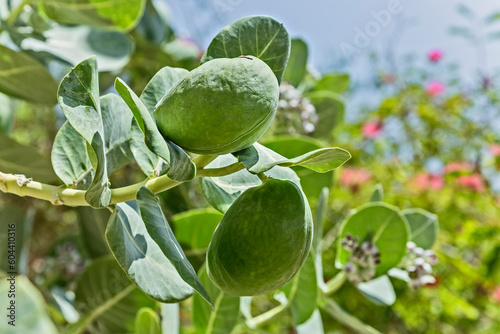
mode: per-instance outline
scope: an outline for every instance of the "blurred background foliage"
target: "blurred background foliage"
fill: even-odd
[[[326,281],[335,275],[336,239],[340,222],[355,208],[368,201],[378,183],[385,189],[385,201],[402,208],[419,207],[439,215],[440,231],[435,249],[440,262],[435,268],[436,282],[415,291],[407,288],[406,283],[392,278],[398,300],[391,307],[373,305],[350,284],[345,284],[333,297],[349,313],[384,333],[500,333],[500,130],[493,122],[500,117],[500,96],[493,77],[481,72],[474,84],[463,85],[441,49],[429,50],[421,66],[411,60],[394,71],[386,70],[379,54],[371,53],[372,74],[369,91],[349,82],[349,73],[319,73],[308,66],[308,45],[306,40],[293,39],[289,64],[280,88],[281,96],[276,120],[260,142],[286,157],[293,157],[319,147],[338,146],[350,151],[354,158],[335,173],[317,174],[300,167],[294,167],[314,210],[321,190],[325,186],[331,189],[323,232],[323,265]],[[163,2],[133,0],[119,12],[76,12],[70,8],[53,6],[51,1],[24,1],[4,0],[0,7],[0,171],[22,173],[22,164],[37,164],[40,173],[34,179],[58,184],[48,159],[55,135],[65,119],[55,102],[57,84],[73,65],[95,53],[99,62],[101,93],[113,92],[112,84],[116,76],[126,79],[133,90],[139,93],[155,73],[165,65],[192,69],[198,65],[203,51],[194,41],[179,37],[169,24],[169,10]],[[53,206],[46,202],[2,194],[0,198],[0,216],[3,224],[14,222],[18,224],[18,271],[27,276],[44,297],[35,302],[46,303],[48,315],[59,329],[78,319],[78,300],[86,299],[81,283],[89,265],[98,272],[113,262],[106,261],[109,251],[103,237],[108,211]],[[220,216],[208,207],[195,180],[159,195],[163,208],[177,233],[182,233],[182,220],[200,208],[212,216],[214,228]],[[101,315],[88,332],[95,333],[133,331],[135,314],[140,307],[149,307],[141,313],[145,318],[157,305],[136,291],[127,298],[127,305],[116,314]],[[295,333],[284,316],[259,330],[247,328],[240,320],[233,333]],[[140,181],[142,177],[137,165],[133,163],[111,176],[111,183],[116,187]],[[381,96],[381,104],[369,107],[361,106],[348,116],[345,107],[359,92]],[[178,237],[196,270],[203,264],[205,249],[189,242],[189,237]],[[182,333],[196,333],[191,315],[192,299],[180,304],[180,327]],[[252,299],[252,312],[257,315],[279,304],[270,295]],[[326,314],[322,314],[325,333],[354,333]],[[10,78],[6,71],[16,58],[24,66],[32,66],[32,72]],[[469,39],[476,46],[482,37],[476,36],[466,27],[454,27],[451,32]],[[6,267],[3,254],[0,263],[4,272]],[[99,280],[97,274],[85,280]],[[9,165],[8,161],[18,161],[16,166]],[[27,290],[33,287],[23,280]],[[162,308],[161,317],[169,317]],[[23,57],[10,57],[15,52]]]

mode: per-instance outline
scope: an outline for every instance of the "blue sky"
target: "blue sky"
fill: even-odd
[[[451,0],[312,0],[305,1],[261,0],[165,0],[170,7],[173,25],[182,35],[196,39],[204,48],[208,45],[212,37],[224,26],[244,16],[261,14],[270,15],[283,22],[292,36],[304,38],[309,45],[310,61],[313,66],[322,71],[332,71],[344,57],[341,46],[354,45],[357,32],[372,28],[372,37],[368,38],[368,46],[360,48],[355,59],[363,58],[372,51],[393,56],[398,62],[407,54],[412,53],[425,59],[425,54],[432,48],[443,49],[448,63],[458,63],[464,76],[472,77],[481,66],[484,72],[486,63],[483,58],[479,59],[475,47],[461,38],[449,34],[450,25],[468,25],[467,20],[457,12],[457,6],[461,3],[468,3],[473,9],[477,19],[473,24],[476,29],[481,28],[478,20],[495,12],[500,12],[500,3],[492,0],[459,1]],[[487,51],[489,55],[488,66],[490,71],[500,67],[500,57],[494,57],[500,53],[500,40],[489,44]],[[377,30],[373,24],[376,20],[374,13],[386,12],[397,5],[398,11],[387,20],[387,15],[381,18],[383,25]],[[362,66],[353,61],[351,69],[354,75]],[[500,32],[500,22],[495,29]],[[486,52],[479,52],[481,57]]]

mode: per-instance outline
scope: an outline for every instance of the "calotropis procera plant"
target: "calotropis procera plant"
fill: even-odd
[[[318,148],[317,142],[299,141],[303,147],[317,148],[286,158],[269,147],[288,145],[294,141],[267,140],[267,147],[257,142],[270,127],[279,106],[280,84],[284,76],[294,86],[302,79],[285,72],[290,53],[291,42],[284,26],[271,17],[255,16],[241,19],[223,29],[213,40],[198,66],[190,71],[174,67],[164,67],[156,73],[139,96],[124,80],[117,78],[114,85],[116,93],[100,95],[98,63],[95,57],[86,58],[62,78],[56,98],[66,120],[57,133],[52,148],[52,167],[63,184],[45,184],[30,175],[30,170],[0,172],[2,192],[49,201],[55,205],[91,207],[96,215],[107,209],[112,212],[104,232],[107,245],[113,256],[94,260],[80,275],[73,300],[66,302],[79,310],[76,318],[61,310],[68,325],[63,329],[71,333],[94,332],[160,332],[160,327],[177,332],[178,312],[176,305],[192,296],[193,325],[198,333],[231,333],[243,314],[245,326],[251,329],[271,324],[286,312],[291,315],[291,324],[301,333],[322,333],[320,307],[339,322],[360,332],[373,333],[378,331],[348,314],[330,297],[349,279],[364,296],[378,304],[391,305],[395,297],[389,276],[412,282],[407,246],[410,241],[423,249],[431,249],[437,233],[437,218],[421,209],[402,210],[384,203],[381,187],[376,189],[371,202],[349,215],[338,230],[337,275],[325,284],[322,267],[322,225],[328,205],[328,189],[324,187],[319,195],[306,181],[314,173],[329,174],[350,159],[350,153],[340,148]],[[175,216],[172,229],[155,195],[197,179],[207,202],[219,212],[198,210]],[[44,310],[41,294],[22,276],[18,282],[19,291],[36,311],[38,321],[22,324],[25,333],[54,333],[58,331]],[[115,188],[110,176],[132,162],[144,173],[144,181]],[[337,78],[332,77],[310,89],[308,104],[316,102],[320,119],[327,114],[321,106],[337,103],[336,96],[325,95],[321,88]],[[280,305],[255,317],[251,311],[253,296],[272,293]],[[198,265],[198,274],[181,246],[186,244],[206,252],[206,264]],[[70,246],[58,250],[58,259],[78,258],[78,268],[84,265],[77,251]],[[353,276],[353,263],[368,269],[368,275]],[[119,307],[127,307],[123,326],[116,322]],[[360,244],[343,247],[341,241],[348,236]],[[57,17],[58,10],[49,6],[46,11]],[[12,330],[2,322],[0,332]],[[324,122],[313,130],[324,132]],[[316,206],[314,217],[309,202]]]

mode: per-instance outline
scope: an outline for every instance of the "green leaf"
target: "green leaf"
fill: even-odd
[[[89,207],[80,206],[76,208],[78,215],[78,221],[81,235],[81,239],[91,257],[94,258],[110,254],[104,235],[107,223],[110,216],[109,210],[105,209],[96,210]]]
[[[357,289],[370,301],[377,305],[388,306],[392,305],[396,301],[396,297],[393,286],[390,280],[387,275],[383,275],[379,277],[374,279],[367,282],[363,282],[357,285]]]
[[[210,209],[195,209],[177,214],[172,217],[172,221],[175,229],[175,234],[179,243],[187,245],[192,249],[207,249],[215,229],[221,220],[223,215]]]
[[[4,173],[10,173],[23,174],[29,178],[33,178],[33,180],[45,183],[51,183],[57,180],[57,178],[52,169],[49,158],[43,156],[32,146],[21,145],[16,141],[1,133],[0,134],[0,171]]]
[[[298,334],[324,334],[323,322],[322,321],[321,315],[318,309],[316,309],[313,313],[311,317],[304,323],[296,327],[297,333]]]
[[[15,298],[8,298],[9,292],[11,288],[11,282],[9,278],[1,277],[0,284],[0,293],[2,297],[3,318],[0,324],[0,332],[6,334],[15,334],[19,333],[28,334],[55,334],[59,332],[50,318],[46,310],[47,306],[41,293],[29,280],[25,275],[15,276]],[[15,314],[14,319],[9,318],[10,311],[6,309],[10,306],[9,301],[15,301]],[[14,326],[8,323],[13,320]]]
[[[213,307],[213,303],[191,264],[186,257],[173,232],[154,194],[149,188],[142,186],[137,193],[137,202],[143,221],[150,236],[156,243],[165,256],[169,259],[183,280],[187,283],[203,297]]]
[[[296,87],[300,84],[304,77],[307,71],[308,49],[307,44],[303,40],[299,39],[291,39],[291,50],[290,55],[286,69],[284,73],[283,80],[289,82]]]
[[[312,88],[313,91],[326,91],[341,94],[345,93],[349,88],[350,82],[350,78],[348,74],[338,73],[331,73],[323,76],[320,80],[316,82]]]
[[[284,26],[273,18],[266,16],[250,16],[241,19],[223,28],[212,41],[203,57],[201,61],[202,64],[213,59],[220,58],[235,58],[242,55],[252,55],[264,61],[274,71],[279,83],[283,76],[290,52],[290,38],[287,31]]]
[[[324,173],[338,168],[351,158],[350,152],[340,148],[324,148],[313,151],[291,159],[287,159],[258,143],[254,143],[256,144],[234,154],[244,164],[248,171],[255,174],[267,171],[275,166],[289,167],[298,166],[304,167],[319,173]]]
[[[127,31],[133,28],[139,21],[143,13],[145,4],[145,0],[105,0],[101,1],[97,0],[41,0],[40,4],[44,13],[54,21],[65,24],[80,25],[88,25],[88,26]]]
[[[2,107],[0,110],[0,132],[7,135],[11,132],[14,120],[14,108],[13,104],[11,100],[7,95],[0,93],[0,104]]]
[[[105,207],[109,205],[111,198],[111,192],[106,165],[106,159],[104,141],[99,132],[96,132],[90,146],[96,155],[96,162],[93,167],[96,172],[95,172],[93,180],[85,194],[85,199],[92,207],[99,208]]]
[[[324,148],[326,144],[314,138],[303,136],[296,136],[285,135],[274,137],[262,143],[263,145],[285,157],[289,158],[298,156],[319,149]],[[319,195],[324,187],[331,188],[333,185],[333,181],[334,171],[323,173],[317,173],[309,169],[299,166],[292,167],[292,168],[300,178],[303,190],[307,197],[310,201],[318,198]]]
[[[236,199],[248,188],[262,184],[262,181],[255,175],[250,173],[246,170],[242,170],[226,176],[218,177],[205,177],[201,179],[201,185],[203,194],[210,205],[220,212],[225,213]],[[277,166],[268,171],[267,175],[277,179],[289,180],[300,186],[300,180],[295,173],[289,168]],[[235,157],[229,154],[218,157],[207,166],[207,168],[218,168],[227,166],[238,161]]]
[[[371,196],[370,201],[373,202],[380,202],[384,200],[384,192],[383,187],[381,184],[377,184],[374,191]]]
[[[289,297],[292,293],[291,291],[295,289],[293,296],[290,302],[290,310],[293,324],[295,326],[303,323],[310,318],[317,306],[317,279],[315,267],[315,262],[312,253],[310,253],[307,258],[304,264],[295,278],[287,284],[290,290]]]
[[[136,315],[135,320],[135,334],[161,334],[160,324],[160,320],[158,316],[154,310],[150,308],[145,307],[140,309]]]
[[[130,124],[132,117],[129,113],[123,112],[127,107],[123,101],[115,94],[108,94],[100,98],[100,104],[105,137],[105,150],[107,167],[107,171],[112,174],[130,162],[133,158],[130,149]],[[91,164],[86,152],[86,140],[73,128],[69,122],[65,122],[56,136],[52,150],[51,158],[54,170],[61,180],[67,185],[76,185],[76,183],[85,182],[85,175],[92,176],[92,170]],[[85,185],[79,187],[86,189]]]
[[[143,307],[154,307],[154,302],[146,296],[133,285],[113,258],[106,256],[93,261],[85,270],[79,278],[75,292],[75,308],[84,312],[78,321],[70,326],[67,333],[80,333],[90,325],[94,323],[100,332],[111,333],[118,333],[133,332],[134,328],[134,317],[138,310]]]
[[[156,105],[171,88],[189,72],[185,69],[168,67],[168,66],[158,71],[149,82],[141,94],[140,98],[144,105],[152,116]],[[139,166],[144,173],[146,175],[150,177],[161,174],[161,170],[159,170],[159,157],[148,148],[145,142],[145,138],[135,118],[132,125],[131,146],[132,152]]]
[[[380,254],[380,263],[377,267],[376,272],[377,277],[383,275],[390,269],[398,265],[406,252],[406,244],[409,239],[410,230],[406,219],[398,208],[381,202],[365,204],[358,209],[341,224],[338,246],[336,264],[339,269],[345,264],[348,259],[350,253],[342,247],[340,240],[344,238],[347,233],[353,236],[357,236],[359,241],[370,240],[375,243],[379,250]]]
[[[305,97],[309,98],[315,107],[318,118],[318,122],[316,123],[315,130],[312,135],[319,138],[329,137],[336,126],[342,122],[344,115],[344,111],[345,107],[343,98],[339,95],[335,93],[322,90],[324,91],[316,91],[305,94]]]
[[[31,235],[33,227],[33,223],[36,211],[34,207],[30,207],[26,210],[22,211],[15,206],[0,206],[0,214],[1,220],[5,223],[1,225],[0,236],[0,244],[5,246],[0,249],[0,271],[7,272],[16,272],[23,275],[27,275],[28,269],[28,260]],[[9,246],[13,244],[11,237],[10,243],[8,238],[13,236],[10,231],[11,227],[11,223],[15,225],[15,244],[15,264],[9,263],[10,256],[12,250]]]
[[[239,315],[240,298],[228,295],[221,291],[212,283],[207,274],[205,266],[200,269],[199,275],[202,282],[207,289],[209,294],[214,298],[215,302],[213,311],[207,304],[198,294],[193,297],[193,315],[192,317],[197,333],[202,334],[224,334],[231,333],[237,322]]]
[[[0,44],[0,92],[4,93],[8,95],[32,102],[37,103],[52,105],[56,104],[57,83],[44,66],[39,62],[21,51],[14,51]]]
[[[130,148],[133,155],[138,165],[145,175],[149,177],[158,176],[161,174],[162,169],[164,160],[149,150],[145,142],[144,134],[140,128],[135,118],[132,120],[131,135]]]
[[[162,334],[179,334],[180,325],[179,304],[177,303],[168,304],[162,303],[161,306],[161,317],[162,319],[161,324],[162,330]]]
[[[99,99],[99,92],[97,62],[95,57],[90,57],[83,61],[73,68],[71,72],[66,75],[59,86],[58,97],[59,104],[69,122],[76,131],[86,140],[87,144],[91,146],[91,156],[94,154],[98,161],[93,162],[91,158],[90,160],[95,173],[93,180],[85,195],[86,201],[94,207],[105,207],[109,204],[111,197],[111,190],[109,189],[108,176],[105,148],[105,140],[104,129]]]
[[[436,241],[439,230],[439,224],[437,215],[431,213],[422,209],[406,209],[402,211],[402,212],[408,221],[410,230],[410,240],[414,242],[418,247],[422,247],[424,249],[431,249]]]
[[[143,102],[148,111],[152,114],[154,110],[156,105],[168,92],[174,85],[186,76],[189,72],[188,70],[181,68],[175,68],[167,66],[156,73],[146,86],[140,96],[141,101]]]
[[[162,302],[169,303],[178,302],[186,299],[193,294],[193,290],[187,283],[183,281],[176,269],[149,235],[138,212],[128,204],[124,203],[119,203],[111,216],[106,231],[106,239],[113,255],[119,264],[136,286],[153,299]]]
[[[67,120],[56,135],[52,149],[51,158],[53,168],[58,177],[67,185],[79,185],[78,188],[87,188],[92,179],[93,174],[90,161],[87,154],[86,147],[86,141],[71,125]]]
[[[128,64],[134,51],[134,42],[129,35],[116,31],[103,30],[81,25],[77,26],[51,25],[51,28],[44,32],[44,40],[27,39],[23,40],[23,47],[37,51],[34,53],[27,51],[34,57],[44,62],[46,66],[56,78],[60,80],[59,73],[66,74],[71,68],[72,64],[78,64],[82,58],[95,55],[99,64],[99,70],[102,72],[115,72],[120,70]]]
[[[164,139],[157,128],[154,120],[144,104],[130,88],[121,79],[117,78],[115,82],[115,88],[127,104],[132,112],[137,122],[139,127],[145,135],[145,143],[151,151],[169,163],[171,167],[167,175],[174,180],[179,181],[187,181],[193,179],[196,173],[196,166],[191,160],[188,154],[175,144]]]

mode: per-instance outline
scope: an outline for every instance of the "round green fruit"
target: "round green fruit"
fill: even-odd
[[[186,150],[196,153],[210,155],[231,153],[245,148],[251,145],[261,137],[268,128],[274,117],[279,99],[279,86],[275,75],[268,65],[259,59],[251,56],[243,56],[234,59],[224,58],[211,60],[195,69],[173,87],[159,103],[154,113],[157,125],[164,138],[172,141]]]
[[[307,200],[298,186],[289,181],[270,179],[263,184],[246,190],[231,206],[216,229],[213,236],[207,252],[207,273],[214,284],[227,294],[238,296],[251,296],[269,293],[285,285],[300,269],[307,257],[311,246],[313,231],[311,211]]]

